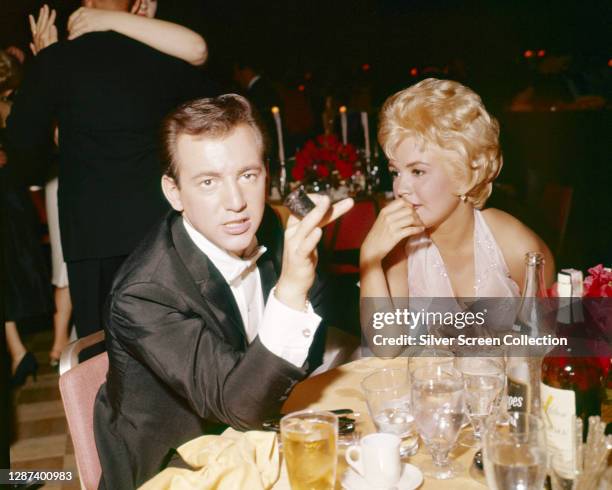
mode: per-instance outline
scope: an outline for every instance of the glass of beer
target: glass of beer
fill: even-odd
[[[332,413],[324,411],[316,411],[308,410],[289,414],[281,419],[280,427],[284,458],[286,463],[290,483],[292,490],[330,490],[334,489],[335,484],[337,461],[338,417]]]

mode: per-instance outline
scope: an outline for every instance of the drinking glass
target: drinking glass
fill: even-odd
[[[449,365],[439,365],[419,368],[412,373],[412,393],[414,418],[417,429],[432,457],[432,462],[424,465],[422,469],[425,475],[438,479],[447,479],[455,477],[460,470],[457,464],[449,461],[449,453],[455,445],[464,415],[464,385],[461,373]]]
[[[418,449],[418,437],[415,432],[412,410],[409,375],[407,368],[384,368],[375,371],[364,378],[361,383],[362,389],[366,397],[369,412],[379,432],[393,434],[398,436],[403,440],[399,450],[402,457],[415,454]]]
[[[542,420],[537,416],[523,412],[509,412],[492,415],[487,419],[483,441],[483,454],[485,474],[488,486],[493,490],[542,490],[547,471],[547,453],[545,429]]]
[[[331,412],[306,410],[289,414],[282,418],[280,424],[281,437],[284,457],[292,490],[308,490],[312,489],[325,490],[334,490],[336,476],[337,458],[338,417]]]
[[[452,368],[455,357],[454,353],[451,351],[443,349],[431,348],[427,348],[418,352],[418,354],[408,358],[408,367],[410,374],[419,368],[440,365],[448,365]]]
[[[467,357],[458,357],[455,361],[455,366],[463,375],[465,391],[465,411],[473,427],[473,432],[460,439],[460,444],[469,447],[480,447],[485,420],[498,408],[501,401],[501,396],[505,382],[504,364],[501,359],[493,358]]]

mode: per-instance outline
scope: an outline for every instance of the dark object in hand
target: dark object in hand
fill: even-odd
[[[293,214],[300,218],[302,218],[308,214],[311,210],[315,208],[315,204],[308,196],[302,187],[299,188],[290,193],[285,199],[284,204]]]

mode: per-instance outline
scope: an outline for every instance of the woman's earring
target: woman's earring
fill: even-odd
[[[464,194],[460,195],[460,197],[461,201],[466,202],[467,200],[467,196]]]

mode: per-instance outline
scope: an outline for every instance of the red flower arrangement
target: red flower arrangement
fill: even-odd
[[[337,171],[341,179],[347,179],[351,177],[355,171],[355,167],[358,157],[355,147],[349,144],[345,145],[340,142],[336,136],[332,135],[320,135],[314,140],[309,140],[304,146],[296,155],[296,161],[292,171],[292,175],[295,180],[303,181],[311,179],[323,179],[328,178],[333,171]]]
[[[612,269],[606,268],[601,264],[589,269],[588,270],[589,275],[584,279],[584,297],[612,297]]]

